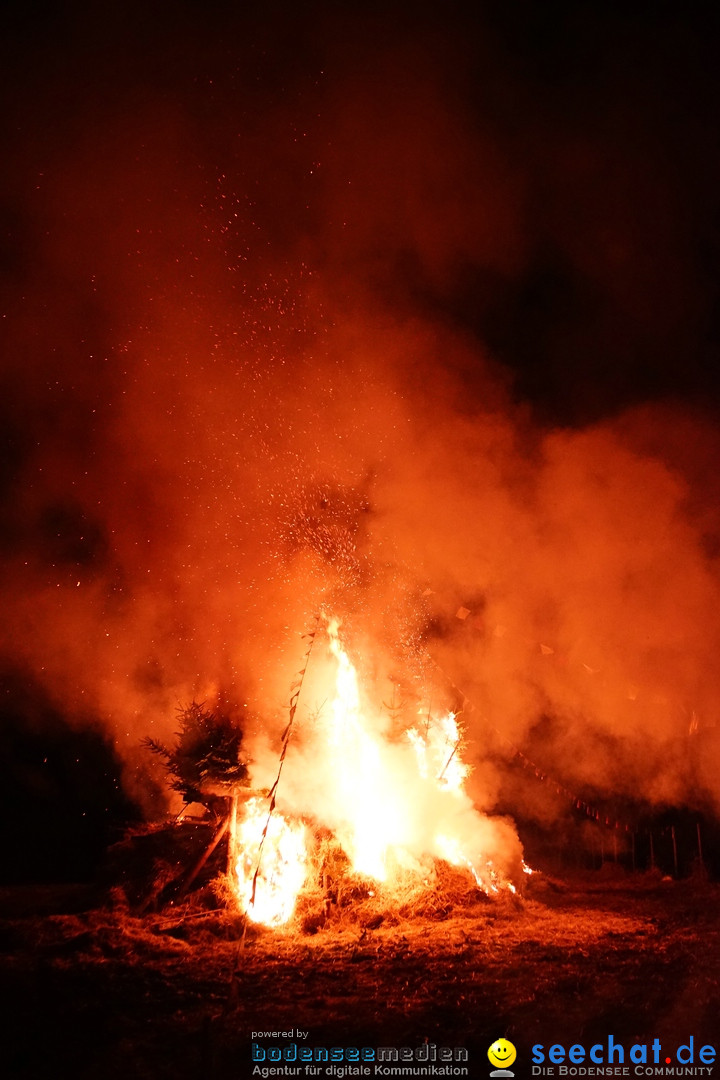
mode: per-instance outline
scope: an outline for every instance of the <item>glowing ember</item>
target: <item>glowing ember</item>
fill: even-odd
[[[257,798],[247,801],[244,819],[237,826],[236,843],[240,851],[236,864],[238,894],[243,908],[252,921],[277,926],[287,922],[292,916],[298,894],[306,878],[306,858],[305,827],[300,824],[290,824],[279,814],[273,811],[268,824],[268,806],[266,801]],[[267,823],[267,832],[263,842],[263,832]],[[255,893],[253,899],[253,885],[255,881]]]

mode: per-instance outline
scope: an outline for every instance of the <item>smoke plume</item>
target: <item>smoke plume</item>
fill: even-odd
[[[568,53],[512,35],[492,4],[481,26],[453,11],[441,34],[434,16],[406,20],[399,8],[361,20],[320,10],[279,19],[234,15],[221,35],[211,20],[161,8],[108,29],[80,6],[46,29],[17,28],[18,58],[8,57],[4,91],[15,96],[4,209],[8,245],[3,264],[3,618],[0,641],[5,664],[30,673],[73,723],[100,718],[134,773],[141,737],[171,738],[177,706],[200,699],[248,720],[248,746],[279,745],[291,683],[304,654],[300,635],[320,609],[338,615],[380,701],[394,687],[456,686],[474,706],[465,715],[482,808],[492,809],[498,781],[485,760],[533,738],[550,770],[565,782],[660,803],[720,803],[713,731],[720,692],[715,385],[705,379],[713,295],[696,243],[716,188],[692,166],[705,146],[708,107],[682,122],[707,90],[701,74],[702,27],[653,23],[651,39],[672,48],[683,91],[672,109],[666,71],[650,50],[639,65],[641,34],[628,15],[624,38],[564,20]],[[298,716],[298,731],[317,703],[309,686]]]

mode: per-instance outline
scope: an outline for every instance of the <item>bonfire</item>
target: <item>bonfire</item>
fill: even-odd
[[[296,919],[313,932],[351,910],[359,921],[375,922],[404,913],[446,912],[452,903],[483,901],[492,896],[515,896],[523,865],[517,838],[506,822],[485,816],[475,808],[464,788],[470,769],[463,757],[462,719],[452,711],[438,712],[418,704],[413,722],[406,726],[371,706],[362,693],[358,672],[342,639],[340,620],[328,616],[311,636],[306,661],[291,700],[290,712],[273,783],[256,783],[252,764],[224,786],[231,807],[214,840],[228,832],[228,881],[231,900],[252,923],[278,928]],[[305,719],[297,718],[298,702],[312,654],[314,690],[321,689],[324,703]]]

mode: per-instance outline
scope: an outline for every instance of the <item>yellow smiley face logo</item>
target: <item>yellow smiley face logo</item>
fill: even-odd
[[[500,1038],[491,1045],[488,1051],[488,1057],[491,1064],[496,1067],[501,1068],[506,1068],[513,1064],[517,1055],[516,1049],[512,1043],[504,1038]]]

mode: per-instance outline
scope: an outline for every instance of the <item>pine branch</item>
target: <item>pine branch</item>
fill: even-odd
[[[148,736],[141,739],[141,745],[152,752],[167,759],[171,759],[172,753],[164,744]]]

